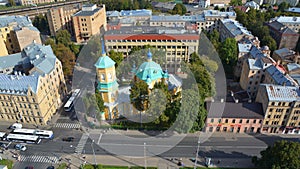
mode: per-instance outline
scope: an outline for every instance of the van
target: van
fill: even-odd
[[[18,123],[14,123],[14,124],[10,126],[10,129],[21,129],[22,128],[22,124]]]

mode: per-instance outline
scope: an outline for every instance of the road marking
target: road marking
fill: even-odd
[[[101,133],[98,140],[97,144],[100,144],[100,141],[102,137],[102,133]]]

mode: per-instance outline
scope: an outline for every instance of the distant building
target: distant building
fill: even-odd
[[[142,26],[149,25],[149,19],[150,19],[152,15],[152,11],[147,9],[139,9],[137,10],[121,10],[120,12],[116,11],[107,11],[106,14],[109,22],[108,23],[108,24],[117,22],[121,23],[122,21],[119,20],[129,20],[133,22],[133,26],[137,25],[138,26]]]
[[[259,85],[263,82],[265,74],[265,69],[274,64],[274,60],[273,59],[266,56],[262,53],[252,49],[256,48],[252,46],[251,50],[250,51],[250,55],[253,54],[260,54],[256,56],[255,57],[251,56],[246,60],[245,61],[242,67],[241,75],[240,80],[240,85],[242,89],[248,91],[249,95],[250,93],[251,98],[255,98]]]
[[[300,56],[294,51],[287,48],[284,48],[276,50],[273,52],[273,54],[272,58],[278,63],[276,64],[281,64],[285,66],[290,63],[295,63],[299,64],[300,62]]]
[[[199,0],[199,4],[198,4],[200,8],[208,8],[210,5],[210,0]]]
[[[227,97],[226,102],[223,101],[219,102],[213,101],[215,102],[208,102],[207,105],[208,116],[207,116],[205,124],[205,132],[219,132],[242,133],[259,133],[261,129],[263,118],[263,114],[262,105],[259,103],[252,103],[246,91],[237,93]],[[236,95],[241,95],[239,96]]]
[[[254,9],[259,10],[260,6],[259,4],[258,4],[254,1],[250,1],[246,3],[245,6],[245,7],[249,7]]]
[[[68,30],[73,37],[74,35],[74,31],[72,21],[72,15],[77,12],[81,9],[81,6],[78,4],[77,4],[70,6],[56,7],[50,8],[46,13],[50,31],[51,35],[51,36],[55,36],[56,32],[60,30]]]
[[[279,133],[300,134],[300,99],[299,101],[300,95],[299,88],[292,86],[284,86],[269,84],[260,85],[256,99],[256,101],[262,104],[264,114],[264,118],[262,126],[262,133],[266,132],[267,133]]]
[[[87,4],[82,6],[82,10],[74,14],[73,13],[72,20],[75,36],[76,43],[77,42],[84,42],[90,39],[90,37],[97,34],[98,33],[100,33],[100,29],[103,28],[103,30],[106,30],[107,26],[105,5],[100,6],[102,7],[97,7],[97,5],[91,4]]]
[[[298,33],[300,29],[300,17],[292,16],[291,17],[285,16],[281,16],[271,19],[271,21],[276,21],[286,26],[294,31]]]
[[[175,2],[151,2],[153,8],[161,11],[162,12],[167,12],[174,9],[174,8],[176,4]]]
[[[237,41],[241,40],[244,36],[254,36],[249,31],[238,22],[234,20],[230,19],[223,19],[225,20],[220,20],[219,30],[220,34],[220,37],[221,41],[225,41],[225,39],[229,38],[233,38]]]
[[[63,1],[65,0],[17,0],[17,2],[21,5],[35,5],[33,4],[37,5],[38,4],[49,3]]]
[[[21,16],[0,16],[0,56],[5,56],[9,54],[11,54],[19,52],[26,46],[30,44],[34,41],[37,43],[41,44],[40,33],[38,29],[32,25],[32,23],[29,17]]]
[[[173,29],[175,28],[157,27],[134,27],[123,27],[119,30],[110,30],[105,33],[104,38],[107,50],[108,51],[113,50],[117,52],[122,52],[125,57],[129,55],[130,52],[133,47],[138,47],[142,48],[143,46],[148,45],[153,46],[159,49],[165,49],[166,53],[166,61],[167,67],[170,72],[175,72],[179,71],[181,61],[188,61],[190,54],[199,50],[199,34],[195,32],[185,30],[181,28]]]
[[[50,120],[60,107],[67,92],[61,63],[54,54],[50,46],[45,46],[40,44],[32,43],[24,48],[21,53],[18,53],[1,57],[0,58],[0,120],[5,121],[14,122],[18,121],[24,123],[39,125],[47,125]]]
[[[284,48],[293,49],[293,50],[295,49],[299,38],[299,34],[281,23],[275,20],[276,21],[271,21],[268,23],[266,23],[270,30],[270,35],[274,38],[277,43],[278,50],[279,49]]]

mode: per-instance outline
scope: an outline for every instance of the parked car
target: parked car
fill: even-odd
[[[55,169],[54,166],[48,166],[47,169]]]
[[[5,148],[7,148],[7,144],[0,142],[0,147],[7,149]]]
[[[21,144],[17,144],[16,146],[15,144],[15,149],[17,150],[26,151],[27,147],[26,146]]]
[[[73,142],[74,138],[75,137],[66,137],[61,140],[68,142]]]
[[[25,167],[25,169],[34,169],[34,167],[32,166],[29,166]]]
[[[23,127],[22,124],[18,123],[16,123],[12,124],[9,128],[10,129],[21,129]]]

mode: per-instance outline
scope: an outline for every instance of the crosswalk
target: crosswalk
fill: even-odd
[[[84,133],[81,138],[75,150],[76,153],[81,154],[86,143],[89,137],[89,135],[85,133]]]
[[[73,129],[80,128],[81,127],[79,123],[57,123],[52,127],[59,128],[75,128]]]
[[[58,164],[59,162],[59,161],[58,157],[54,156],[49,156],[33,155],[28,156],[22,155],[20,155],[20,162],[26,162],[41,163],[49,163]]]

